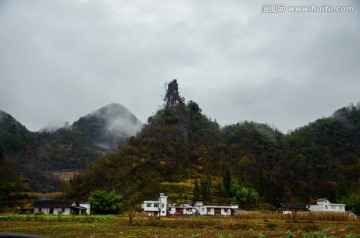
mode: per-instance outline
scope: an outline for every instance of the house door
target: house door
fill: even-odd
[[[176,214],[183,214],[183,208],[176,208]]]
[[[214,211],[215,215],[221,215],[221,209],[219,208],[215,208]]]
[[[73,208],[71,208],[71,214],[79,215],[79,209]]]

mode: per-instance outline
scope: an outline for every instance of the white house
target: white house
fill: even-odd
[[[199,201],[194,204],[195,208],[196,207],[198,215],[216,215],[229,216],[233,215],[235,210],[238,209],[238,205],[234,204],[232,204],[229,206],[210,205],[204,205],[202,201]]]
[[[144,212],[148,213],[149,216],[158,216],[160,213],[160,216],[166,216],[167,214],[167,196],[166,196],[162,193],[160,193],[160,195],[159,200],[155,201],[144,201],[142,205],[142,208]]]
[[[40,199],[35,201],[33,205],[35,214],[43,213],[44,214],[62,214],[66,215],[73,214],[79,215],[84,214],[90,215],[90,208],[91,208],[89,203],[84,203],[80,204],[79,202],[72,200],[62,200],[44,199]]]
[[[320,198],[322,199],[317,199],[317,204],[311,205],[310,205],[309,209],[310,211],[323,212],[340,212],[345,213],[345,204],[335,204],[331,203],[325,198]]]

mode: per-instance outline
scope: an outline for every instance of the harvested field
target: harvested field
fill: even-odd
[[[299,221],[295,222],[291,220],[226,218],[198,217],[170,217],[158,219],[153,217],[136,216],[131,224],[126,214],[115,216],[68,216],[48,215],[44,216],[24,215],[25,216],[16,215],[0,216],[0,232],[22,233],[27,234],[38,235],[44,237],[150,237],[187,237],[192,238],[213,237],[220,238],[243,237],[303,237],[309,235],[306,237],[343,237],[348,236],[349,238],[360,237],[360,222],[356,221]]]

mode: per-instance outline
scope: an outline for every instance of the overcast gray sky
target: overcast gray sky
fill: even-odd
[[[231,124],[246,120],[268,123],[285,132],[307,124],[315,119],[331,115],[336,109],[360,101],[360,0],[315,0],[309,1],[285,0],[226,0],[222,1],[208,0],[103,0],[0,0],[0,109],[9,113],[33,132],[53,121],[60,120],[72,122],[84,115],[115,101],[125,106],[144,122],[161,106],[165,88],[164,84],[174,79],[178,80],[180,94],[187,100],[194,100],[199,104],[205,114],[223,125]],[[293,5],[336,6],[354,6],[354,12],[340,13],[319,12],[295,13],[287,9],[282,13],[263,13],[264,4],[286,4],[286,8]]]

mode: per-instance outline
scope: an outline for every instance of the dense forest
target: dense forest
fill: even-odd
[[[25,127],[6,112],[0,111],[0,201],[12,201],[17,192],[24,192],[28,191],[41,192],[45,192],[60,191],[65,189],[64,184],[59,178],[55,172],[68,171],[82,171],[90,165],[99,160],[110,151],[116,148],[132,134],[133,134],[141,127],[141,122],[129,111],[124,107],[118,104],[111,104],[83,117],[71,124],[67,123],[62,127],[53,131],[30,132]]]
[[[347,106],[336,111],[332,116],[320,119],[286,134],[269,125],[248,121],[222,127],[215,121],[205,115],[198,104],[191,100],[187,102],[180,96],[177,81],[173,80],[168,86],[164,99],[164,106],[150,117],[138,132],[125,140],[126,135],[112,129],[115,133],[107,137],[104,133],[104,119],[98,116],[110,113],[105,109],[88,117],[81,118],[69,128],[65,127],[53,132],[32,133],[6,113],[1,112],[0,129],[0,190],[1,200],[9,199],[10,195],[18,191],[43,191],[63,189],[68,198],[86,200],[91,192],[98,190],[114,191],[122,195],[124,207],[141,203],[145,199],[155,199],[160,192],[164,192],[174,201],[203,199],[208,203],[222,203],[237,202],[244,209],[263,208],[273,208],[280,202],[314,202],[315,199],[325,197],[334,202],[342,202],[347,204],[347,208],[359,213],[360,207],[360,104]],[[76,176],[64,187],[48,172],[62,169],[80,170],[84,172]],[[139,125],[135,116],[128,114],[129,123],[121,126]]]
[[[263,206],[274,207],[280,202],[312,202],[319,197],[325,197],[334,202],[346,202],[349,209],[359,209],[360,195],[359,173],[360,169],[360,105],[351,105],[338,110],[330,117],[320,119],[285,135],[269,125],[246,121],[223,127],[203,114],[198,104],[192,101],[186,102],[179,94],[176,80],[169,84],[166,93],[164,107],[156,112],[136,135],[131,137],[117,150],[91,167],[71,181],[67,189],[67,196],[80,199],[86,199],[91,191],[100,189],[110,191],[114,189],[124,197],[124,204],[130,205],[139,203],[144,199],[156,198],[159,192],[166,192],[174,200],[192,200],[201,198],[208,202],[224,202],[235,201],[245,208]]]

